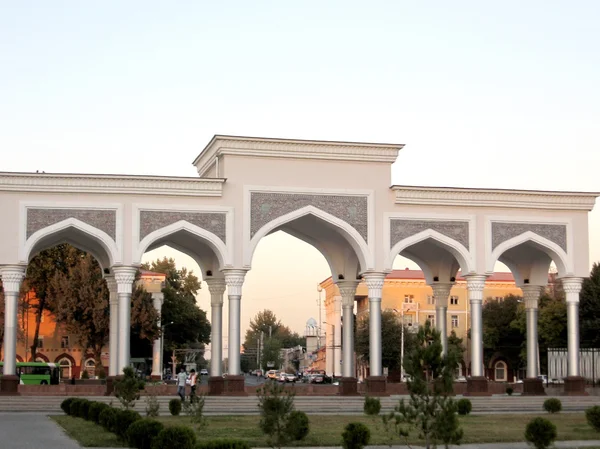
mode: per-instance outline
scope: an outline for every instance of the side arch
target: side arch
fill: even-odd
[[[306,206],[297,210],[290,212],[271,221],[260,228],[253,237],[245,239],[244,254],[243,258],[244,266],[250,267],[255,249],[261,239],[278,228],[297,219],[306,216],[311,215],[334,227],[348,242],[354,250],[358,258],[363,272],[374,269],[374,258],[372,253],[367,244],[358,231],[346,222],[336,217],[313,206]]]
[[[559,246],[555,243],[531,231],[528,231],[524,233],[503,242],[494,249],[489,256],[486,266],[486,271],[489,273],[493,272],[495,264],[506,251],[525,243],[531,243],[539,249],[544,252],[553,260],[557,267],[558,271],[560,277],[567,275],[573,274],[574,268],[567,253]]]
[[[387,256],[385,263],[385,269],[391,270],[395,257],[409,247],[420,242],[430,239],[440,243],[446,249],[452,253],[460,265],[463,275],[475,272],[475,263],[471,254],[467,248],[459,242],[436,231],[431,229],[427,229],[404,239],[398,242],[392,247]]]
[[[33,234],[27,239],[22,247],[20,257],[23,262],[29,262],[34,255],[38,252],[60,243],[69,243],[84,250],[89,251],[100,263],[105,268],[117,264],[122,263],[122,254],[115,242],[110,236],[103,231],[79,220],[75,218],[69,218],[39,230]],[[70,228],[81,236],[83,243],[77,242],[77,238],[69,235]],[[103,253],[106,257],[102,257]]]
[[[179,232],[184,231],[198,238],[212,249],[218,260],[221,268],[233,265],[232,255],[230,250],[220,238],[213,233],[198,226],[190,223],[184,220],[179,221],[154,231],[143,238],[137,246],[137,249],[134,255],[134,263],[141,263],[142,256],[150,246],[161,240],[165,240],[165,244],[168,244],[169,237]],[[182,249],[183,245],[177,245]]]

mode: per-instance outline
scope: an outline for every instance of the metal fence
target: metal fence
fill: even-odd
[[[594,384],[600,379],[600,348],[581,348],[579,354],[581,376]],[[567,376],[568,352],[566,348],[548,348],[548,376],[549,380],[556,379],[563,379]]]

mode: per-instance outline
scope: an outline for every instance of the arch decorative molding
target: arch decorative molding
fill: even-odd
[[[62,353],[55,358],[54,363],[55,363],[59,364],[61,360],[66,359],[71,363],[71,366],[76,366],[77,364],[75,360],[70,354],[66,353]]]
[[[38,208],[28,207],[26,214],[26,237],[28,238],[39,230],[62,221],[69,218],[74,218],[80,221],[103,231],[113,239],[116,239],[116,215],[117,211],[113,209],[93,209],[71,208]]]
[[[540,236],[545,238],[561,247],[566,252],[568,252],[567,241],[567,224],[524,223],[514,222],[492,222],[492,249],[496,248],[505,241],[529,231]]]
[[[449,220],[446,221],[442,220],[437,221],[431,220],[406,219],[392,218],[390,221],[390,247],[392,247],[397,243],[404,239],[428,229],[435,231],[458,242],[469,250],[469,221]]]
[[[225,243],[227,243],[226,226],[227,217],[225,212],[200,211],[202,212],[183,211],[145,210],[140,211],[139,237],[142,239],[154,231],[180,221],[184,221],[210,232],[216,236]]]

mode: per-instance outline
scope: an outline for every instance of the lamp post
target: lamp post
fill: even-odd
[[[333,353],[332,356],[333,361],[332,366],[332,378],[334,377],[335,373],[335,346],[336,348],[335,341],[335,325],[324,321],[322,323],[332,327],[331,338],[331,348]]]
[[[400,312],[396,309],[392,309],[396,314],[400,313],[401,319],[401,358],[400,362],[401,374],[401,382],[405,381],[404,380],[404,368],[403,364],[404,358],[404,308],[403,306]],[[407,310],[407,311],[410,310],[410,306]]]
[[[320,349],[320,342],[322,335],[321,329],[322,325],[321,318],[321,293],[323,289],[321,285],[317,283],[317,292],[319,293],[317,301],[318,306],[319,318],[318,334],[317,343],[317,350]]]
[[[171,322],[161,326],[161,344],[160,361],[160,365],[161,373],[160,371],[161,380],[165,380],[163,378],[164,365],[163,365],[164,345],[164,331],[166,327],[173,324],[173,322]]]

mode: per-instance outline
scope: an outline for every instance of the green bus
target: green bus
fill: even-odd
[[[20,384],[29,385],[57,385],[60,381],[60,367],[56,363],[34,362],[17,362],[16,367],[16,373],[20,379]],[[0,374],[3,374],[3,367],[4,363],[0,361]]]

